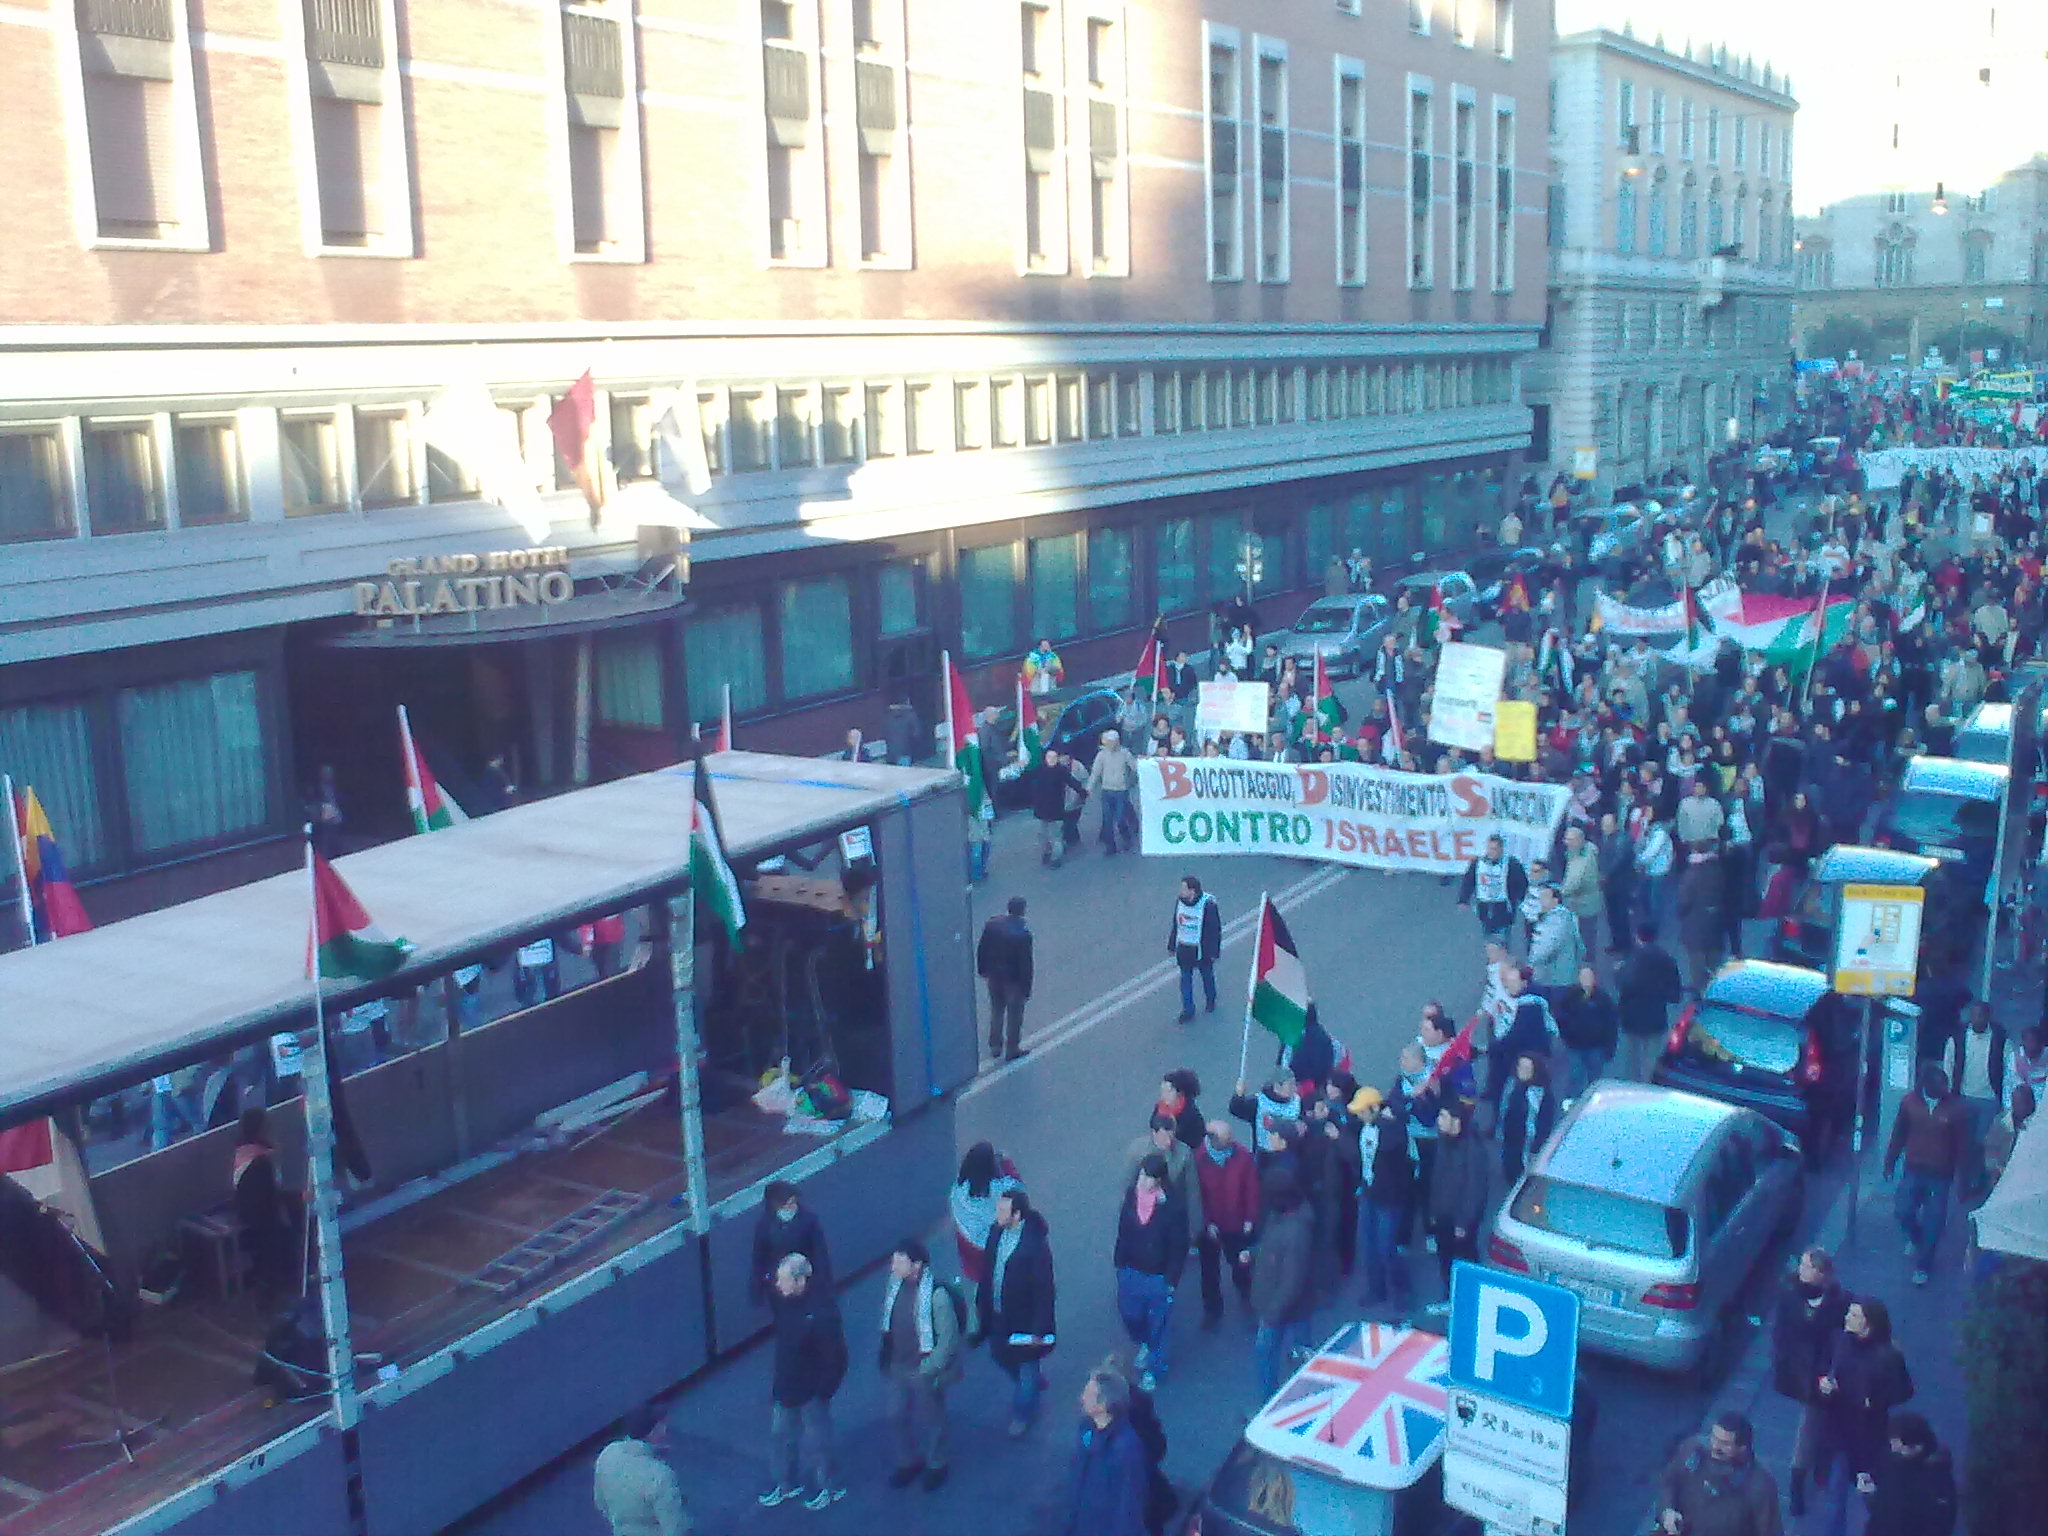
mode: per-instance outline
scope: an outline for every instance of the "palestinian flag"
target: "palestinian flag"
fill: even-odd
[[[1312,711],[1321,736],[1334,736],[1340,731],[1344,718],[1344,712],[1336,697],[1330,680],[1324,655],[1318,650],[1314,662],[1312,700]]]
[[[1273,906],[1269,897],[1263,897],[1254,961],[1250,1017],[1290,1048],[1298,1043],[1304,1032],[1310,1000],[1304,970],[1283,916]]]
[[[1707,610],[1717,634],[1735,641],[1743,649],[1761,651],[1767,663],[1800,672],[1846,633],[1854,603],[1848,596],[1831,596],[1824,591],[1820,598],[1791,598],[1741,591],[1731,586],[1707,599]]]
[[[943,757],[964,775],[966,783],[967,812],[970,818],[979,816],[986,789],[983,777],[979,741],[974,728],[974,714],[964,677],[950,660],[950,653],[942,653],[942,667],[945,690],[945,736]]]
[[[313,909],[307,959],[308,977],[377,979],[392,973],[403,963],[412,946],[403,938],[393,938],[378,927],[333,866],[309,846],[313,885]]]
[[[1038,727],[1036,708],[1027,695],[1020,672],[1016,684],[1017,754],[1022,768],[1028,770],[1037,766],[1043,757],[1042,737]]]
[[[24,1172],[44,1167],[54,1160],[54,1150],[50,1119],[44,1117],[0,1131],[0,1174]]]
[[[407,800],[416,832],[422,833],[447,828],[470,819],[457,803],[442,791],[413,738],[406,706],[399,705],[398,715]]]
[[[1133,696],[1153,700],[1158,697],[1163,681],[1164,660],[1163,647],[1156,636],[1148,636],[1133,672]]]
[[[1475,1014],[1459,1031],[1431,1071],[1423,1086],[1427,1087],[1456,1069],[1457,1066],[1471,1062],[1473,1058],[1473,1034],[1481,1015]]]
[[[731,945],[739,947],[746,918],[741,890],[726,856],[724,839],[703,754],[695,760],[694,771],[690,865],[692,888],[701,914],[717,918]]]
[[[1688,653],[1698,650],[1701,638],[1700,633],[1697,604],[1694,590],[1689,587],[1682,589],[1682,600],[1685,622],[1685,642]]]

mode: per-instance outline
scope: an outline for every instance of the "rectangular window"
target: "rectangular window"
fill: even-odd
[[[279,452],[285,514],[291,516],[326,513],[341,510],[346,506],[347,494],[341,471],[337,422],[332,415],[290,415],[281,418],[279,428]]]
[[[938,439],[938,421],[933,386],[928,382],[906,383],[904,390],[903,438],[905,454],[913,456],[934,453]]]
[[[1648,151],[1660,155],[1666,153],[1666,126],[1667,92],[1662,88],[1652,88],[1649,94]]]
[[[138,853],[154,853],[213,842],[262,829],[270,819],[268,757],[256,671],[240,671],[122,690],[116,696],[116,719],[126,786],[131,842]]]
[[[1089,375],[1087,383],[1087,437],[1098,440],[1113,437],[1117,431],[1115,378],[1107,375]]]
[[[990,438],[992,446],[998,448],[1013,448],[1019,446],[1024,437],[1024,389],[1019,380],[1013,377],[991,379],[989,386],[990,412]]]
[[[1424,290],[1434,285],[1434,182],[1432,97],[1429,90],[1411,85],[1408,110],[1408,247],[1409,287]]]
[[[729,426],[732,459],[735,470],[744,472],[768,469],[771,461],[771,417],[766,392],[759,389],[735,390],[729,393]],[[692,719],[702,718],[693,711]]]
[[[1053,382],[1048,376],[1028,376],[1022,381],[1024,442],[1028,446],[1045,446],[1053,440]]]
[[[714,477],[726,474],[729,468],[726,452],[727,406],[724,391],[715,389],[701,392],[697,395],[697,428],[703,447],[707,471]]]
[[[1086,65],[1090,97],[1088,101],[1088,148],[1089,234],[1092,269],[1097,272],[1123,271],[1128,268],[1128,236],[1125,194],[1126,163],[1122,107],[1123,75],[1118,29],[1112,21],[1091,17],[1086,22]]]
[[[1431,29],[1431,12],[1436,0],[1407,0],[1408,23],[1410,31],[1418,35],[1428,35]]]
[[[1453,9],[1454,41],[1458,46],[1472,48],[1478,45],[1480,0],[1452,0]]]
[[[1679,153],[1682,160],[1689,162],[1695,158],[1695,110],[1693,102],[1688,99],[1682,99],[1679,108]]]
[[[883,637],[890,637],[910,633],[921,627],[921,590],[922,566],[918,561],[888,563],[876,568],[876,602],[878,630]]]
[[[104,422],[88,420],[83,431],[87,523],[94,535],[159,530],[165,526],[162,481],[153,427],[147,422]]]
[[[1470,100],[1457,100],[1453,110],[1454,192],[1454,288],[1469,291],[1476,283],[1476,103]]]
[[[609,397],[610,459],[615,479],[621,484],[656,479],[654,444],[654,411],[649,397],[613,394]],[[428,461],[430,499],[450,499],[435,486],[437,455],[430,447]]]
[[[1021,5],[1022,128],[1024,152],[1023,219],[1023,260],[1026,270],[1061,270],[1065,263],[1057,258],[1065,247],[1065,229],[1058,175],[1063,138],[1058,37],[1048,5],[1027,3]]]
[[[762,0],[762,16],[765,129],[765,177],[769,223],[768,250],[771,260],[806,261],[821,259],[823,243],[818,107],[812,86],[816,57],[810,15],[801,16],[794,0]]]
[[[1257,258],[1261,282],[1286,282],[1290,274],[1289,229],[1289,136],[1286,92],[1287,68],[1284,56],[1262,52],[1258,58],[1256,109],[1259,127],[1259,217]]]
[[[157,240],[179,235],[182,187],[171,7],[160,0],[142,0],[133,6],[80,6],[80,42],[85,57],[84,106],[98,235],[107,238]],[[97,29],[90,17],[104,15],[107,24]]]
[[[75,530],[62,433],[57,426],[0,426],[0,544],[73,536]]]
[[[841,575],[782,583],[777,594],[781,668],[781,699],[791,701],[846,691],[855,685],[856,675],[851,606],[851,582]]]
[[[818,436],[821,461],[827,464],[853,463],[860,454],[861,421],[858,402],[861,398],[851,386],[839,385],[822,388]]]
[[[107,852],[94,757],[92,719],[84,701],[53,700],[0,709],[0,772],[11,776],[17,785],[34,786],[73,874],[106,862]]]
[[[322,245],[340,248],[368,248],[384,233],[383,160],[383,102],[342,99],[322,93],[326,77],[316,72],[311,103],[312,143]]]
[[[1336,117],[1338,130],[1337,247],[1338,282],[1342,285],[1361,285],[1367,281],[1365,168],[1366,154],[1365,84],[1361,66],[1356,61],[1340,60],[1338,66]]]
[[[231,420],[215,421],[180,417],[174,423],[174,457],[180,526],[209,525],[245,521],[248,514],[243,471],[235,423]]]
[[[1707,124],[1705,157],[1709,163],[1717,165],[1721,163],[1722,149],[1722,116],[1719,106],[1709,106],[1707,113]]]
[[[814,432],[814,410],[811,390],[800,388],[777,388],[774,429],[777,468],[811,467],[815,462]]]
[[[978,660],[1019,649],[1017,544],[1007,543],[959,551],[957,587],[961,604],[962,650],[969,659]]]
[[[1098,632],[1124,628],[1137,620],[1134,574],[1134,533],[1129,528],[1093,529],[1088,536],[1088,578],[1086,591],[1091,627]]]
[[[355,419],[356,447],[356,481],[361,505],[368,509],[408,504],[417,500],[409,419],[403,411],[381,411],[357,410]]]
[[[1497,292],[1511,292],[1515,283],[1516,117],[1512,105],[1497,105],[1494,112],[1494,173],[1491,265],[1493,289]]]
[[[1078,615],[1080,590],[1079,571],[1081,535],[1077,533],[1030,540],[1029,549],[1031,572],[1030,613],[1030,638],[1047,638],[1056,642],[1079,633]]]
[[[1063,444],[1081,441],[1084,434],[1084,398],[1082,377],[1077,374],[1064,374],[1056,377],[1054,384],[1055,410],[1055,439]]]
[[[626,26],[610,15],[598,14],[596,4],[562,10],[564,77],[573,250],[582,255],[606,255],[620,250],[638,224],[640,201],[633,174],[631,147],[626,138],[628,83],[633,71]]]
[[[1748,152],[1747,134],[1748,120],[1746,115],[1736,114],[1732,121],[1732,155],[1734,167],[1738,169],[1746,169],[1748,162]]]
[[[1155,562],[1157,610],[1165,615],[1188,611],[1197,605],[1193,518],[1166,519],[1155,526]]]
[[[660,731],[664,724],[661,642],[654,635],[628,633],[598,636],[594,657],[594,702],[597,721],[606,726]]]
[[[1492,32],[1493,47],[1497,57],[1508,58],[1513,57],[1514,33],[1514,0],[1492,0],[1493,27]]]
[[[1240,569],[1246,553],[1247,534],[1242,513],[1225,512],[1210,515],[1202,519],[1206,544],[1206,577],[1204,597],[1211,601],[1228,598],[1246,591],[1246,580]]]
[[[1154,408],[1154,424],[1156,432],[1164,434],[1176,434],[1183,430],[1180,377],[1176,372],[1162,371],[1153,374]]]
[[[1143,375],[1133,372],[1117,374],[1116,389],[1118,408],[1118,435],[1129,437],[1142,435],[1144,430],[1143,405]]]
[[[1617,85],[1617,141],[1620,148],[1634,153],[1638,147],[1636,132],[1637,123],[1635,87],[1633,82],[1627,79],[1620,79]]]
[[[1210,44],[1207,78],[1209,125],[1209,276],[1211,280],[1239,280],[1242,276],[1241,186],[1242,182],[1239,56],[1236,46],[1214,41]]]
[[[955,440],[955,451],[969,451],[983,448],[988,442],[990,412],[986,385],[982,380],[955,380],[953,387]]]
[[[871,383],[865,386],[865,440],[862,446],[862,456],[868,459],[888,458],[897,455],[902,437],[902,421],[899,406],[899,387],[892,383]]]
[[[901,211],[908,190],[898,185],[904,167],[897,146],[901,127],[901,71],[895,64],[864,57],[854,61],[857,144],[857,182],[861,260],[886,263],[905,253]]]
[[[696,722],[721,718],[725,687],[730,686],[732,707],[736,713],[761,710],[768,702],[764,637],[761,610],[757,606],[748,605],[693,615],[684,622],[688,718]]]
[[[1773,124],[1769,121],[1760,119],[1757,126],[1757,162],[1759,171],[1767,177],[1773,172]]]

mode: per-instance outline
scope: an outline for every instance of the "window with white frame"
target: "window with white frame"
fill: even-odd
[[[818,429],[818,456],[821,463],[833,465],[854,463],[861,457],[864,394],[851,384],[827,384],[819,390]]]
[[[1336,194],[1337,239],[1336,243],[1337,277],[1340,285],[1359,285],[1367,282],[1367,206],[1365,184],[1366,152],[1366,102],[1363,63],[1340,57],[1336,62],[1336,115],[1338,150],[1338,172]]]
[[[178,416],[172,422],[173,465],[178,524],[184,527],[242,522],[248,518],[246,482],[235,417]]]
[[[1498,57],[1509,58],[1513,57],[1514,37],[1514,0],[1491,0],[1493,50]]]
[[[1062,61],[1058,18],[1054,5],[1026,0],[1020,6],[1020,51],[1024,156],[1022,270],[1029,272],[1065,271],[1066,233],[1065,204],[1058,175],[1064,141]]]
[[[348,503],[348,491],[342,465],[339,419],[334,412],[285,412],[279,419],[279,460],[282,477],[283,505],[286,517],[323,514],[346,510]]]
[[[1637,120],[1636,89],[1633,81],[1624,78],[1617,81],[1617,144],[1624,150],[1634,152],[1638,147],[1636,135]]]
[[[92,241],[144,241],[185,246],[204,245],[208,235],[198,144],[195,89],[186,7],[171,0],[82,0],[61,9],[74,29],[82,75],[86,147],[90,170],[91,202],[85,228]]]
[[[1632,254],[1636,251],[1638,222],[1636,177],[1626,173],[1617,178],[1615,201],[1615,250],[1621,254]]]
[[[1789,181],[1792,176],[1792,152],[1793,130],[1789,122],[1784,128],[1779,141],[1779,180]]]
[[[1414,289],[1429,289],[1434,283],[1434,241],[1435,215],[1433,90],[1427,82],[1410,76],[1407,115],[1408,166],[1407,170],[1409,286]]]
[[[356,484],[360,506],[370,509],[410,504],[418,500],[410,414],[405,407],[387,408],[359,408],[354,415]]]
[[[1088,203],[1090,268],[1093,273],[1122,275],[1129,272],[1128,185],[1128,154],[1124,99],[1125,77],[1121,29],[1112,17],[1098,15],[1087,17],[1085,44],[1088,91]]]
[[[1740,170],[1746,169],[1748,164],[1748,119],[1746,115],[1736,113],[1732,120],[1732,156],[1734,168]]]
[[[1410,31],[1419,35],[1428,35],[1431,29],[1431,16],[1435,0],[1407,0],[1408,23]]]
[[[1652,257],[1666,255],[1668,246],[1669,194],[1669,178],[1665,167],[1659,165],[1649,178],[1645,246],[1646,253]]]
[[[914,381],[905,383],[903,395],[903,450],[908,457],[936,452],[940,423],[938,415],[940,398],[930,381]]]
[[[911,193],[907,135],[908,100],[905,64],[903,0],[860,0],[854,7],[854,56],[851,62],[855,114],[856,194],[861,262],[865,264],[901,269],[910,265]]]
[[[862,457],[869,460],[893,457],[902,452],[903,432],[902,387],[893,381],[871,382],[864,385],[865,440],[862,446]]]
[[[1453,14],[1454,42],[1459,46],[1470,48],[1477,46],[1480,21],[1480,0],[1452,0]]]
[[[1708,163],[1719,166],[1722,156],[1722,118],[1721,109],[1717,106],[1709,106],[1707,113],[1706,144],[1705,157]]]
[[[410,254],[410,202],[399,79],[391,33],[391,0],[302,0],[298,9],[303,38],[313,180],[309,189],[310,223],[317,248]]]
[[[638,120],[632,86],[638,75],[634,16],[628,0],[574,0],[561,8],[563,83],[566,102],[571,244],[575,256],[638,260],[644,256]]]
[[[1773,172],[1774,165],[1773,148],[1773,124],[1767,119],[1759,119],[1757,126],[1757,163],[1759,172],[1767,179]]]
[[[86,513],[89,528],[94,535],[154,531],[166,526],[164,484],[154,418],[132,419],[88,418],[81,423]]]
[[[0,423],[0,544],[73,537],[76,529],[64,428],[56,423]]]
[[[1453,181],[1453,288],[1466,291],[1476,286],[1477,158],[1477,103],[1469,94],[1461,91],[1454,95],[1452,125]]]
[[[1679,155],[1682,160],[1689,162],[1695,158],[1695,107],[1691,99],[1681,99],[1679,106]]]
[[[1258,157],[1259,210],[1256,257],[1260,282],[1275,283],[1288,281],[1290,273],[1289,119],[1287,93],[1287,66],[1284,47],[1267,39],[1258,39],[1254,108],[1258,123],[1259,142]]]
[[[826,254],[821,110],[817,85],[819,68],[816,0],[760,0],[765,128],[766,253],[771,262],[821,266]]]
[[[1243,274],[1241,102],[1242,80],[1236,33],[1209,25],[1207,46],[1206,105],[1208,120],[1208,196],[1209,277],[1212,281],[1241,279]]]
[[[1513,290],[1515,279],[1515,204],[1517,193],[1516,155],[1516,112],[1513,104],[1496,98],[1494,105],[1493,147],[1494,176],[1493,199],[1492,274],[1494,292],[1507,292]]]
[[[816,392],[807,386],[779,386],[774,392],[773,445],[776,468],[781,469],[813,467],[817,461],[817,415]]]
[[[773,462],[772,437],[774,415],[769,392],[760,387],[734,388],[728,392],[727,431],[731,447],[730,460],[736,472],[767,470]]]
[[[986,380],[975,379],[956,379],[953,384],[955,451],[972,451],[987,447],[990,419]]]
[[[1666,153],[1667,139],[1667,92],[1662,87],[1653,87],[1649,93],[1648,152],[1661,155]]]

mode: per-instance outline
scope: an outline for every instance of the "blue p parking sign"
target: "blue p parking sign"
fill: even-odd
[[[1579,1314],[1579,1297],[1560,1286],[1460,1261],[1453,1269],[1449,1340],[1449,1376],[1452,1385],[1496,1397],[1538,1413],[1566,1420],[1572,1414]]]

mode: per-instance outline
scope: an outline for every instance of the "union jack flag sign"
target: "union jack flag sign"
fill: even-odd
[[[1345,1326],[1289,1380],[1247,1427],[1246,1440],[1258,1449],[1283,1460],[1312,1463],[1353,1484],[1394,1490],[1413,1484],[1440,1454],[1445,1430],[1448,1349],[1442,1337],[1397,1325],[1362,1321]]]

